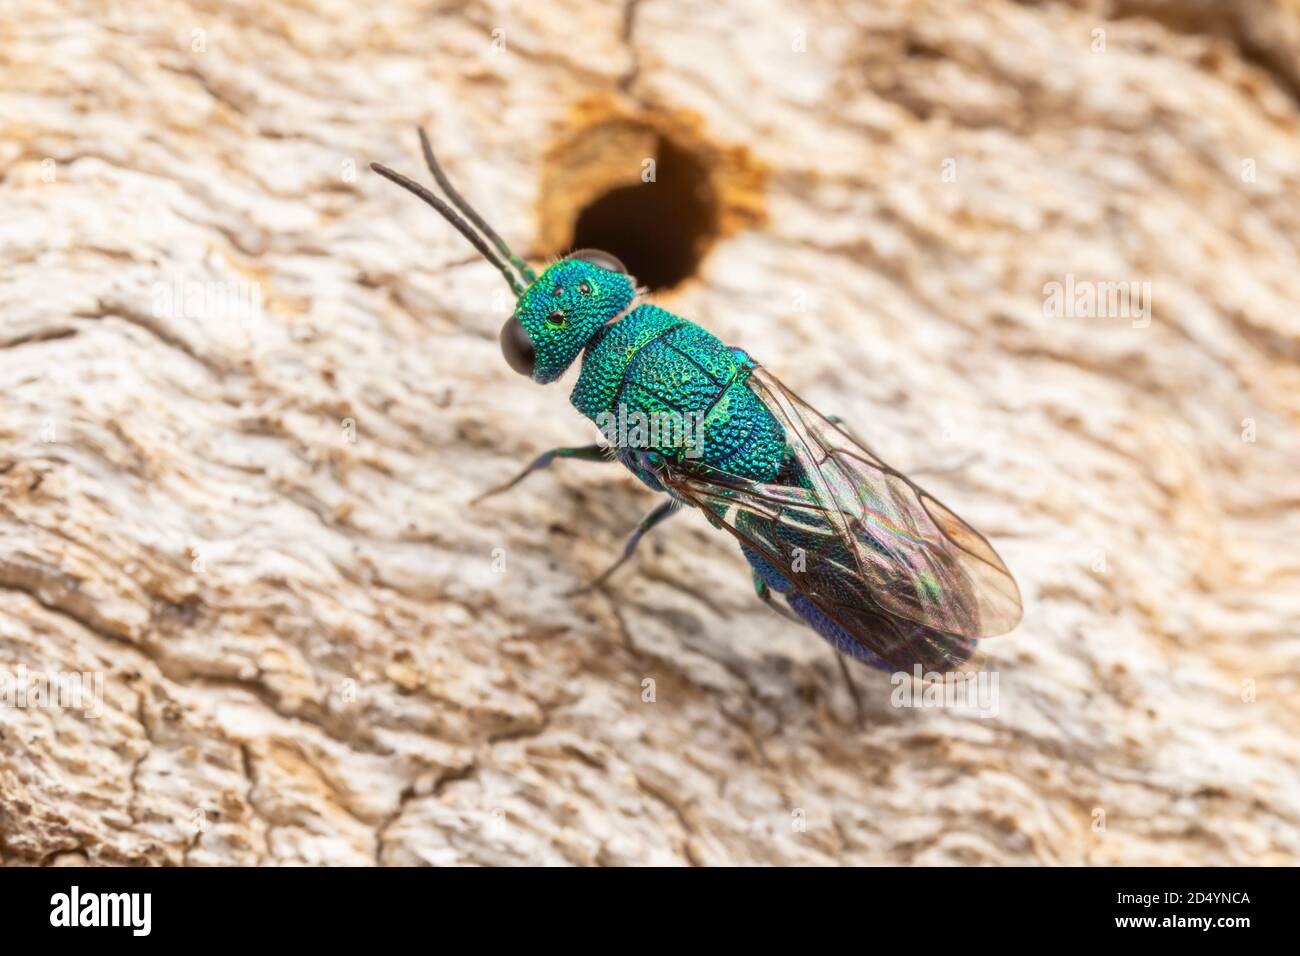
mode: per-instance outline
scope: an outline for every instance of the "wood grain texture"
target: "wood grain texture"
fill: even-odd
[[[1300,10],[1292,0],[1223,4],[767,0],[404,4],[23,0],[0,7],[0,671],[102,674],[102,710],[0,706],[0,856],[4,863],[1296,864],[1300,851],[1300,100]],[[891,706],[889,677],[860,671],[861,727],[827,646],[758,605],[740,554],[696,514],[672,522],[601,592],[563,596],[610,561],[652,498],[623,471],[569,462],[476,509],[467,502],[542,449],[595,438],[559,386],[541,390],[505,367],[495,336],[508,307],[499,278],[443,221],[365,169],[371,159],[417,174],[416,123],[426,124],[455,183],[521,253],[555,254],[585,186],[545,190],[563,168],[640,170],[645,130],[667,130],[709,162],[725,212],[693,278],[656,300],[745,348],[817,407],[842,415],[903,469],[965,465],[922,480],[998,545],[1025,595],[1024,624],[986,646],[1000,686],[997,717]],[[1050,314],[1044,287],[1065,281],[1150,283],[1150,320]],[[574,131],[630,118],[642,129],[575,147]]]

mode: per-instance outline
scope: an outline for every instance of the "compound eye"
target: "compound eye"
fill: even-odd
[[[627,268],[619,259],[610,253],[594,249],[582,249],[569,254],[569,259],[587,262],[612,272],[627,274]]]
[[[518,320],[513,316],[502,325],[500,340],[503,355],[511,368],[519,374],[531,377],[535,363],[535,348],[530,338]]]

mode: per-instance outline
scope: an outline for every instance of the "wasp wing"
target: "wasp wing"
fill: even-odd
[[[781,475],[771,483],[753,482],[689,460],[668,465],[661,479],[671,492],[698,507],[771,565],[799,592],[852,637],[891,665],[907,668],[919,663],[927,669],[965,667],[974,657],[973,640],[1011,631],[1021,618],[1021,602],[1014,579],[987,540],[926,491],[801,400],[768,371],[756,365],[746,382],[784,429],[791,456]]]

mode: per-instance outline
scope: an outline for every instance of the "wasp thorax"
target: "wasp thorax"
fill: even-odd
[[[501,331],[502,352],[512,368],[540,383],[547,383],[559,378],[601,328],[625,311],[635,296],[634,282],[614,256],[594,250],[582,250],[550,266],[521,294],[514,314]]]

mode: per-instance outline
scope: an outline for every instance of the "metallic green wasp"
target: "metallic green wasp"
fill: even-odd
[[[548,450],[494,495],[560,458],[620,462],[648,487],[668,497],[638,525],[619,560],[594,583],[602,581],[632,555],[644,534],[685,505],[698,508],[712,524],[733,534],[751,566],[757,595],[775,610],[809,627],[844,654],[880,668],[929,671],[971,668],[977,640],[1010,631],[1022,616],[1018,586],[988,541],[905,475],[889,466],[841,425],[815,411],[740,349],[727,346],[700,326],[640,299],[635,280],[613,255],[593,250],[575,251],[538,274],[520,259],[452,187],[422,130],[420,137],[426,163],[451,205],[419,184],[377,163],[371,168],[432,206],[501,272],[518,300],[500,335],[502,350],[511,368],[541,384],[557,380],[581,355],[581,370],[570,401],[610,436],[609,424],[635,418],[638,428],[617,431],[625,441]],[[645,429],[644,422],[685,422],[682,428]]]

